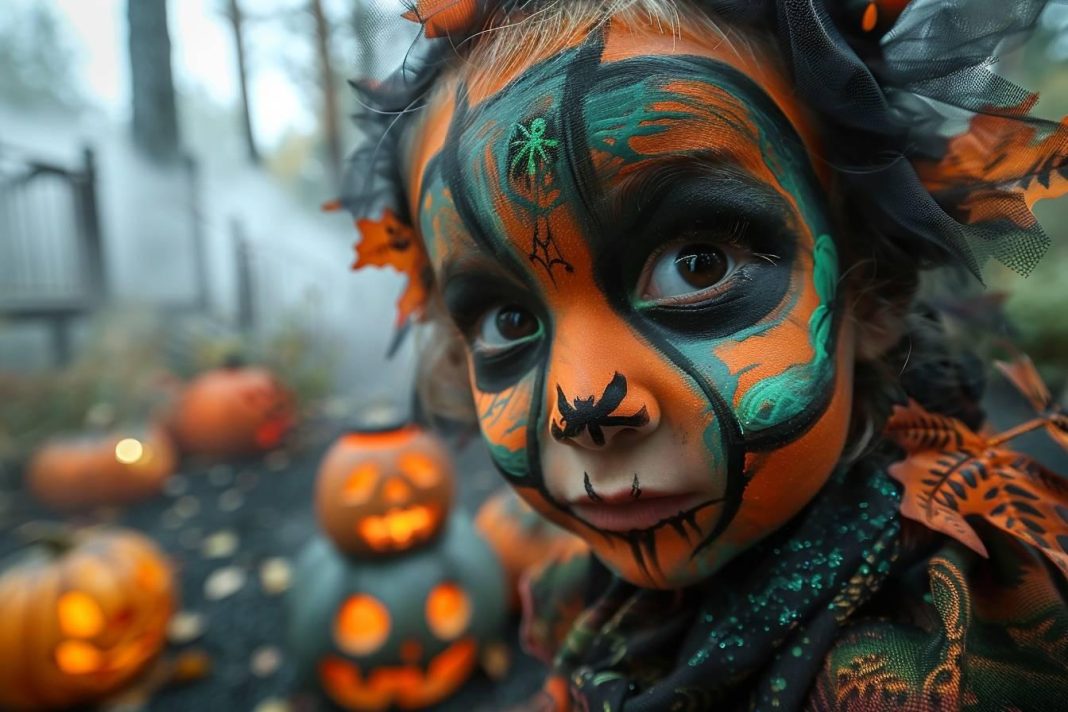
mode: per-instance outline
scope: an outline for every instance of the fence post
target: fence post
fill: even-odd
[[[189,208],[196,288],[196,309],[202,313],[207,313],[210,305],[210,299],[207,258],[200,206],[200,183],[199,168],[195,159],[191,154],[183,155],[183,161],[186,171],[189,196]]]
[[[81,223],[84,230],[85,266],[89,289],[90,309],[97,307],[107,298],[106,270],[105,272],[102,238],[97,200],[95,154],[91,146],[84,146],[83,151],[83,166],[78,203],[81,213]]]
[[[247,334],[251,332],[255,326],[255,306],[254,301],[255,289],[251,250],[241,222],[238,218],[232,218],[230,222],[231,231],[235,252],[235,271],[237,295],[237,322],[239,329]]]

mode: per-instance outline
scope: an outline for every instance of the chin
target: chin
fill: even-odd
[[[639,587],[666,590],[683,588],[701,583],[713,576],[734,557],[737,552],[729,552],[714,542],[695,554],[693,550],[677,553],[668,553],[660,557],[658,570],[654,571],[647,567],[640,567],[632,557],[620,556],[618,550],[604,550],[591,542],[591,550],[606,567],[622,579]]]

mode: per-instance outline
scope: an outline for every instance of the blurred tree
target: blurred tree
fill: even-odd
[[[322,94],[322,128],[326,140],[327,158],[334,191],[340,186],[341,177],[342,147],[337,96],[330,41],[330,26],[324,13],[321,0],[310,0],[310,9],[314,22],[320,90]]]
[[[41,3],[11,2],[5,3],[3,16],[0,21],[0,95],[8,106],[25,107],[47,106],[70,109],[81,108],[86,103],[73,71],[79,65],[77,54],[71,44],[69,32],[48,5]]]
[[[135,144],[150,157],[164,160],[177,158],[179,151],[179,137],[174,84],[171,66],[171,45],[168,29],[166,0],[127,0],[127,13],[129,28],[129,60],[131,72],[133,120],[132,127]]]
[[[260,162],[260,157],[253,132],[249,99],[247,65],[244,38],[244,18],[237,0],[229,0],[229,6],[226,14],[231,24],[234,37],[238,69],[244,132],[249,160],[256,165]]]

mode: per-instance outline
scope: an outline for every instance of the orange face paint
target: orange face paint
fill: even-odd
[[[736,54],[728,41],[712,45],[616,23],[513,72],[509,81],[497,87],[484,71],[465,77],[429,110],[426,132],[413,143],[413,201],[448,308],[471,343],[471,373],[484,437],[501,472],[536,509],[588,541],[594,553],[620,575],[643,586],[678,587],[704,578],[794,516],[823,485],[840,457],[851,410],[853,339],[840,311],[838,259],[824,210],[820,178],[810,165],[811,133],[779,76],[756,53]]]

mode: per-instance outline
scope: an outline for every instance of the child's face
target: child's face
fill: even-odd
[[[851,410],[853,336],[838,288],[839,267],[818,181],[808,162],[809,134],[801,114],[755,49],[740,57],[727,43],[636,32],[614,23],[603,39],[595,37],[503,75],[497,67],[470,68],[431,105],[410,149],[413,207],[449,311],[468,338],[473,389],[483,433],[495,462],[524,498],[550,519],[583,537],[599,557],[621,576],[643,586],[676,587],[700,580],[787,521],[819,491],[841,455]]]

